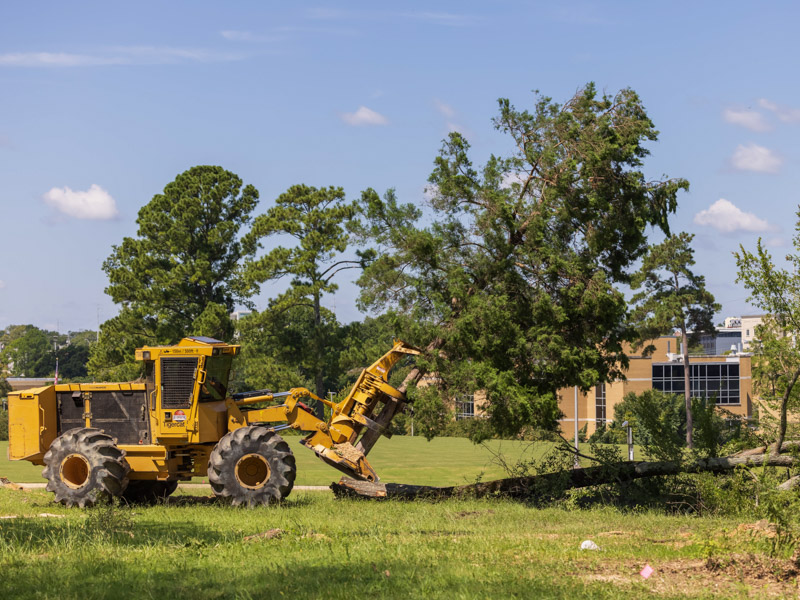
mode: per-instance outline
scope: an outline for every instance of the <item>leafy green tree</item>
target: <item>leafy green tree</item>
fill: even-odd
[[[120,314],[101,325],[100,343],[93,346],[90,361],[90,372],[97,377],[112,379],[134,375],[137,371],[133,356],[134,349],[141,344],[173,344],[186,335],[206,335],[225,340],[231,339],[233,328],[229,315],[237,303],[245,303],[255,290],[246,284],[241,272],[243,261],[255,253],[256,247],[241,240],[241,229],[249,223],[258,199],[258,191],[251,185],[244,185],[238,176],[217,166],[196,166],[179,175],[139,211],[137,237],[125,237],[104,263],[103,268],[110,280],[106,292],[120,307]]]
[[[797,409],[800,404],[800,386],[796,386],[800,373],[800,354],[796,347],[796,338],[787,334],[785,330],[777,325],[777,321],[774,316],[768,315],[757,328],[758,337],[752,344],[753,355],[752,368],[754,392],[758,395],[759,403],[768,410],[762,414],[761,425],[769,425],[773,414],[777,414],[777,427],[774,452],[778,452],[786,437],[788,426],[788,411]]]
[[[87,365],[89,357],[90,347],[87,339],[83,338],[71,338],[70,343],[59,348],[55,355],[58,357],[59,375],[59,379],[73,379],[84,378],[88,376]]]
[[[786,435],[789,407],[797,405],[798,393],[797,383],[800,378],[800,350],[797,345],[797,337],[800,332],[800,209],[796,212],[798,219],[793,240],[795,253],[786,256],[790,269],[778,268],[760,238],[755,252],[749,252],[740,245],[740,251],[735,253],[738,269],[737,282],[742,282],[750,293],[749,301],[769,314],[758,331],[760,340],[756,343],[753,369],[756,392],[777,408],[779,415],[779,425],[773,452],[779,452]]]
[[[242,371],[242,380],[246,389],[258,389],[287,390],[293,387],[314,388],[317,362],[316,351],[309,341],[314,335],[314,319],[310,306],[291,306],[285,310],[273,310],[271,306],[260,312],[254,312],[237,324],[238,341],[242,346],[242,356],[238,362]],[[336,375],[330,367],[335,366],[336,355],[330,350],[326,355],[324,383],[333,387]],[[338,325],[330,312],[322,309],[322,325],[336,331]]]
[[[576,384],[583,389],[622,376],[628,363],[622,345],[634,337],[627,325],[627,301],[617,286],[630,281],[629,268],[646,250],[646,231],[649,225],[668,231],[668,215],[675,210],[677,193],[689,185],[683,180],[648,181],[641,170],[649,143],[658,135],[637,95],[627,88],[614,96],[599,96],[591,83],[562,106],[538,94],[532,111],[515,109],[508,100],[500,100],[495,127],[509,137],[510,152],[504,156],[492,155],[480,170],[473,166],[467,139],[455,132],[445,140],[430,179],[430,206],[424,216],[416,206],[399,204],[392,190],[381,197],[371,189],[362,195],[367,224],[363,234],[381,253],[365,270],[359,282],[362,287],[361,307],[366,310],[390,310],[407,320],[404,337],[427,351],[417,362],[423,369],[436,372],[440,391],[446,398],[486,389],[491,424],[498,435],[516,434],[524,426],[555,428],[559,416],[555,390]]]
[[[46,331],[32,325],[21,325],[8,327],[1,338],[3,348],[0,359],[12,376],[25,377],[45,377],[53,375],[55,367],[55,347],[60,340],[56,332]]]
[[[293,247],[277,246],[260,258],[248,262],[247,272],[248,280],[254,286],[267,281],[275,281],[287,277],[291,278],[288,290],[272,301],[267,311],[276,315],[288,311],[294,316],[311,324],[309,335],[304,339],[297,339],[298,346],[283,358],[291,361],[303,357],[310,369],[315,393],[322,398],[326,393],[325,374],[330,358],[336,328],[330,319],[325,318],[321,302],[323,295],[334,293],[338,287],[334,280],[337,274],[344,270],[361,267],[368,255],[356,255],[350,259],[346,253],[349,242],[348,229],[356,219],[356,204],[346,202],[343,188],[319,188],[303,185],[295,185],[279,196],[271,209],[255,218],[251,231],[244,240],[251,246],[261,245],[261,240],[275,236],[287,236],[295,239]],[[319,405],[316,412],[321,417],[323,406]],[[266,315],[268,321],[282,318]]]
[[[693,421],[690,382],[690,344],[696,344],[701,333],[713,331],[713,315],[722,308],[715,301],[713,296],[705,287],[705,278],[693,272],[691,268],[695,263],[691,242],[694,236],[686,233],[680,233],[667,237],[662,243],[651,246],[632,282],[632,289],[641,291],[635,294],[632,300],[635,306],[632,317],[640,333],[639,345],[676,329],[681,331],[683,356],[686,417],[686,444],[690,449],[694,447],[693,436]]]

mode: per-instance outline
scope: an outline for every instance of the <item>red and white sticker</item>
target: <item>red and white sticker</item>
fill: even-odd
[[[186,420],[186,416],[183,410],[176,410],[173,415],[173,420],[177,422],[182,422]]]

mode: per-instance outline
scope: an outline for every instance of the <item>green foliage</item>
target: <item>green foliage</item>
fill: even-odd
[[[758,329],[758,339],[755,344],[753,366],[754,391],[762,397],[767,405],[778,414],[779,424],[775,438],[775,445],[778,449],[785,439],[788,422],[787,411],[798,406],[798,390],[796,385],[800,376],[800,349],[796,343],[800,328],[800,207],[793,240],[795,252],[785,255],[791,269],[778,268],[759,237],[756,252],[749,252],[740,245],[740,251],[735,253],[738,269],[737,282],[743,283],[750,293],[749,302],[769,314]]]
[[[259,321],[273,339],[251,351],[254,356],[269,356],[276,362],[283,360],[309,374],[316,394],[323,397],[330,388],[330,365],[336,362],[336,347],[339,335],[339,326],[334,317],[320,305],[323,295],[335,292],[338,287],[333,278],[342,270],[362,267],[366,254],[353,261],[345,257],[349,242],[348,228],[352,227],[356,214],[356,203],[346,203],[343,189],[331,187],[320,189],[303,185],[295,185],[279,196],[271,209],[255,218],[251,232],[243,239],[246,246],[254,249],[261,246],[261,240],[275,236],[295,239],[295,245],[291,247],[277,246],[262,256],[247,262],[246,277],[249,285],[257,289],[261,283],[291,277],[291,283],[288,290],[270,302]],[[271,353],[270,344],[287,347],[289,337],[294,341],[294,352],[282,355]],[[248,327],[257,321],[251,318]]]
[[[407,393],[413,404],[415,431],[422,435],[428,440],[440,434],[453,418],[452,413],[448,408],[441,395],[435,387],[413,387]]]
[[[687,353],[691,344],[696,344],[701,333],[714,331],[713,316],[721,307],[715,301],[713,296],[705,287],[705,278],[693,272],[691,268],[695,263],[693,250],[691,245],[694,235],[680,233],[669,236],[661,243],[649,247],[639,270],[634,276],[630,286],[635,290],[642,290],[634,295],[632,301],[635,306],[632,317],[640,333],[640,344],[679,328],[685,336],[691,330],[685,349]]]
[[[89,371],[99,378],[120,378],[136,371],[133,355],[137,346],[174,343],[187,335],[205,335],[225,340],[231,339],[233,328],[228,316],[237,303],[245,303],[255,290],[245,282],[241,270],[244,259],[254,254],[255,246],[240,241],[240,229],[249,223],[258,199],[258,191],[251,185],[244,186],[238,176],[218,166],[196,166],[180,174],[139,211],[137,237],[125,237],[102,265],[110,281],[106,293],[121,307],[119,315],[101,325],[100,343],[92,347]]]
[[[627,431],[621,424],[627,420],[633,430],[634,440],[651,460],[680,461],[684,458],[686,418],[684,398],[675,394],[668,394],[652,389],[639,394],[629,393],[614,408],[614,420],[604,427],[597,430],[589,440],[597,443],[622,444],[627,442]],[[695,456],[710,457],[719,456],[721,447],[733,448],[735,441],[745,440],[752,445],[754,441],[745,421],[717,407],[712,399],[692,398],[692,409],[695,419]]]
[[[0,332],[0,347],[4,347],[0,355],[0,373],[7,370],[11,376],[26,377],[53,377],[57,358],[58,358],[60,380],[68,380],[86,376],[90,341],[94,340],[95,332],[89,331],[70,332],[66,334],[41,329],[32,325],[13,325]],[[4,380],[0,380],[0,396],[6,396],[3,388]]]
[[[7,441],[9,436],[8,423],[8,411],[0,407],[0,441]]]
[[[583,389],[621,376],[628,364],[622,347],[634,334],[626,327],[627,303],[618,285],[629,281],[628,269],[646,250],[646,229],[652,225],[667,230],[667,216],[675,210],[677,193],[688,186],[684,180],[647,181],[641,169],[648,152],[644,145],[658,136],[636,93],[624,89],[615,96],[599,96],[589,84],[563,106],[537,95],[532,111],[515,109],[508,100],[500,100],[496,128],[508,136],[510,154],[490,157],[484,166],[476,169],[469,158],[470,148],[464,137],[454,132],[444,142],[430,179],[431,211],[424,216],[416,206],[400,204],[391,189],[382,198],[372,189],[362,195],[366,224],[360,234],[379,254],[361,276],[360,307],[365,310],[390,310],[408,321],[406,340],[429,351],[417,362],[438,376],[443,398],[487,390],[489,422],[497,435],[510,436],[529,426],[555,429],[558,417],[556,390],[576,384]]]
[[[631,286],[634,290],[643,289],[634,295],[632,301],[635,307],[631,317],[639,333],[638,346],[677,328],[681,331],[683,342],[683,354],[685,369],[685,387],[686,441],[689,448],[694,446],[694,425],[689,380],[689,365],[690,345],[697,344],[700,334],[714,330],[713,315],[722,308],[715,301],[713,296],[705,287],[704,277],[694,273],[691,268],[695,263],[691,243],[694,236],[686,233],[668,236],[661,244],[650,246],[639,271],[634,275]]]
[[[0,359],[7,368],[12,376],[23,377],[43,377],[52,376],[55,366],[54,345],[58,343],[58,333],[42,330],[32,325],[20,325],[7,327],[0,338],[3,348]]]

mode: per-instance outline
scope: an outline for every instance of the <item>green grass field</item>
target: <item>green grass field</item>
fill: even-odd
[[[424,485],[447,485],[473,482],[482,475],[484,480],[499,478],[505,475],[503,469],[493,461],[493,453],[502,453],[511,464],[521,457],[528,458],[537,457],[550,448],[552,444],[491,440],[484,446],[474,444],[463,438],[436,438],[429,442],[421,437],[396,436],[390,439],[381,439],[369,454],[369,460],[384,481]],[[299,437],[289,435],[287,439],[295,455],[298,467],[297,485],[327,485],[341,477],[340,473],[320,460],[309,450],[299,444]],[[8,442],[0,442],[0,475],[16,482],[25,483],[44,481],[41,476],[42,467],[35,466],[25,461],[8,461],[7,456]]]
[[[0,516],[17,516],[0,520],[0,598],[77,599],[125,599],[160,598],[202,600],[237,598],[587,598],[597,599],[794,597],[797,587],[789,561],[765,558],[766,540],[733,519],[666,516],[649,512],[621,512],[614,509],[583,510],[539,509],[503,500],[460,500],[429,502],[338,500],[328,493],[294,493],[284,505],[247,510],[218,505],[198,496],[177,494],[167,506],[123,508],[67,509],[53,503],[46,492],[0,490]],[[584,539],[595,540],[601,551],[583,551],[578,548]],[[273,529],[282,530],[277,538],[246,538]],[[648,563],[656,572],[646,580],[638,573]],[[36,517],[43,512],[57,517]]]

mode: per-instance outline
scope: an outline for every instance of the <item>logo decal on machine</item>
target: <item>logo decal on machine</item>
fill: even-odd
[[[173,417],[174,421],[179,422],[187,421],[186,420],[186,416],[183,410],[176,410],[174,413]]]

